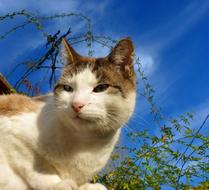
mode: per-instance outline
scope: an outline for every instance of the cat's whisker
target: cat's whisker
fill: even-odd
[[[126,132],[134,132],[134,128],[133,130],[129,125],[126,124],[125,123],[123,128],[126,130],[128,131]]]

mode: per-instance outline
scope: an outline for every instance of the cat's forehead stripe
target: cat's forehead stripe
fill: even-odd
[[[120,87],[123,93],[127,93],[131,91],[135,90],[135,80],[133,76],[131,79],[127,79],[123,77],[123,75],[115,70],[111,63],[107,62],[107,60],[103,59],[98,59],[98,61],[93,63],[94,62],[82,63],[75,65],[70,65],[66,66],[62,76],[61,77],[59,81],[60,84],[67,83],[72,83],[77,84],[76,80],[77,82],[78,80],[79,84],[85,83],[86,84],[95,85],[99,83],[107,83],[111,85]]]
[[[73,75],[73,76],[68,78],[68,82],[74,82],[72,83],[82,84],[86,83],[94,85],[96,82],[97,84],[97,80],[96,76],[88,66],[87,68],[86,68],[83,70]]]

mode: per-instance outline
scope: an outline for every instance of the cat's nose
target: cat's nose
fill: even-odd
[[[85,105],[85,103],[79,102],[73,102],[72,105],[72,107],[75,112],[79,112]]]

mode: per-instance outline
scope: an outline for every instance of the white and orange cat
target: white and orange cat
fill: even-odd
[[[133,57],[134,49],[131,40],[127,38],[122,40],[116,45],[108,56],[103,58],[80,57],[64,38],[63,41],[63,56],[66,63],[62,75],[54,88],[54,92],[49,95],[41,97],[31,98],[21,95],[16,95],[0,96],[0,190],[107,190],[102,184],[92,184],[88,181],[103,168],[107,162],[120,134],[120,129],[129,119],[134,109],[136,92],[135,87],[135,76],[133,66]]]

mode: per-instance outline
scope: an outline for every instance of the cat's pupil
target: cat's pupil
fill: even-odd
[[[107,89],[109,86],[109,84],[101,84],[97,86],[93,89],[93,92],[102,92],[106,90],[107,90]]]
[[[69,85],[63,85],[63,89],[68,92],[73,92],[73,88]]]

